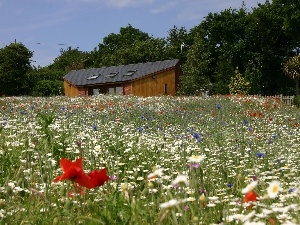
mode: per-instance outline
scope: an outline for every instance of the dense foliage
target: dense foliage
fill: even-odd
[[[30,69],[30,58],[32,57],[33,53],[26,48],[23,44],[17,43],[11,43],[11,44],[1,49],[0,50],[0,95],[22,95],[27,94],[30,88],[25,78],[27,73]]]
[[[300,108],[300,95],[296,95],[294,98],[293,103],[296,107]]]
[[[299,92],[299,88],[300,70],[300,54],[289,59],[288,61],[284,62],[283,69],[285,74],[289,77],[295,82],[296,89],[296,93],[298,96]]]
[[[299,54],[300,46],[300,12],[299,8],[300,0],[292,0],[287,2],[283,0],[274,0],[260,4],[250,10],[244,5],[239,9],[225,9],[218,13],[210,13],[196,26],[189,31],[183,27],[179,28],[175,26],[170,29],[166,38],[156,38],[130,25],[120,28],[120,33],[110,33],[92,52],[84,52],[70,47],[65,50],[61,50],[60,54],[50,65],[43,68],[34,68],[28,71],[29,61],[28,60],[32,55],[29,50],[25,49],[28,54],[21,54],[24,60],[18,62],[19,67],[13,67],[16,62],[9,60],[17,53],[9,50],[12,46],[24,45],[15,43],[0,50],[0,79],[11,84],[9,89],[5,84],[0,94],[11,95],[33,94],[46,95],[58,94],[60,85],[49,91],[43,93],[35,90],[42,88],[34,86],[43,84],[47,86],[49,82],[41,82],[45,68],[49,72],[51,83],[59,73],[61,77],[54,80],[62,82],[62,78],[69,70],[96,67],[101,67],[178,58],[181,59],[183,75],[180,80],[180,90],[178,94],[192,95],[206,89],[215,94],[226,94],[230,93],[229,87],[231,78],[235,76],[235,68],[239,67],[239,72],[243,75],[245,82],[249,83],[249,94],[261,94],[270,95],[277,94],[292,95],[298,93],[298,80],[290,79],[285,75],[291,76],[291,72],[284,71],[283,64],[287,65],[287,60]],[[32,83],[31,77],[35,77],[39,82]],[[27,71],[31,75],[25,75]]]

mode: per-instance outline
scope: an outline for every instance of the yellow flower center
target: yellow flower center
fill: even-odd
[[[274,193],[278,192],[278,186],[273,186],[272,191]]]

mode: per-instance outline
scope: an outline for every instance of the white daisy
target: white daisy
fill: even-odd
[[[198,163],[202,162],[205,158],[205,155],[193,155],[189,157],[188,158],[188,162],[194,163]]]
[[[153,173],[151,173],[146,177],[149,179],[157,178],[158,177],[162,177],[163,175],[163,170],[165,169],[161,168],[158,168],[160,169],[156,169]]]
[[[242,190],[242,194],[245,194],[253,190],[255,190],[253,189],[257,186],[258,182],[259,181],[254,181],[249,184]]]
[[[170,199],[172,200],[167,201],[169,202],[161,203],[159,207],[163,209],[164,208],[170,208],[178,205],[187,201],[183,199],[182,200]]]
[[[270,183],[268,189],[267,187],[267,191],[269,198],[271,198],[272,199],[277,197],[278,194],[282,189],[280,185],[280,182],[276,180],[275,180],[271,182]]]
[[[184,183],[187,187],[189,185],[188,178],[188,176],[186,175],[179,175],[172,181],[172,185],[176,185],[180,183]]]

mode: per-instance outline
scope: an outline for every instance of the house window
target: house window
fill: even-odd
[[[108,93],[111,95],[115,94],[115,89],[112,87],[111,89],[110,87]]]
[[[164,84],[164,94],[168,94],[168,88],[167,84]]]
[[[121,87],[116,87],[116,94],[118,95],[122,95],[123,93],[123,88]]]
[[[129,71],[122,76],[131,76],[138,70],[131,70]]]
[[[123,87],[111,87],[108,89],[108,93],[111,95],[117,94],[118,95],[122,95],[123,93]]]
[[[87,80],[91,80],[96,79],[101,75],[99,74],[95,74],[97,75],[93,75],[87,78]]]
[[[106,76],[104,77],[107,78],[113,78],[120,72],[113,72],[111,73],[110,73]]]
[[[99,89],[93,89],[93,95],[99,95]]]

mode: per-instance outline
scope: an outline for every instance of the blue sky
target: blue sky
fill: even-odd
[[[60,49],[65,49],[69,46],[84,51],[91,51],[101,43],[103,39],[111,33],[119,33],[120,27],[125,27],[130,23],[133,27],[156,37],[168,37],[168,31],[174,27],[185,27],[188,31],[195,26],[201,23],[204,17],[210,12],[219,12],[230,7],[238,10],[242,5],[243,0],[0,0],[0,49],[15,41],[23,43],[29,50],[34,51],[34,55],[32,59],[35,65],[45,66],[51,64],[56,57],[60,55]],[[256,7],[258,3],[264,3],[266,0],[245,0],[246,8],[250,10],[252,7]]]

